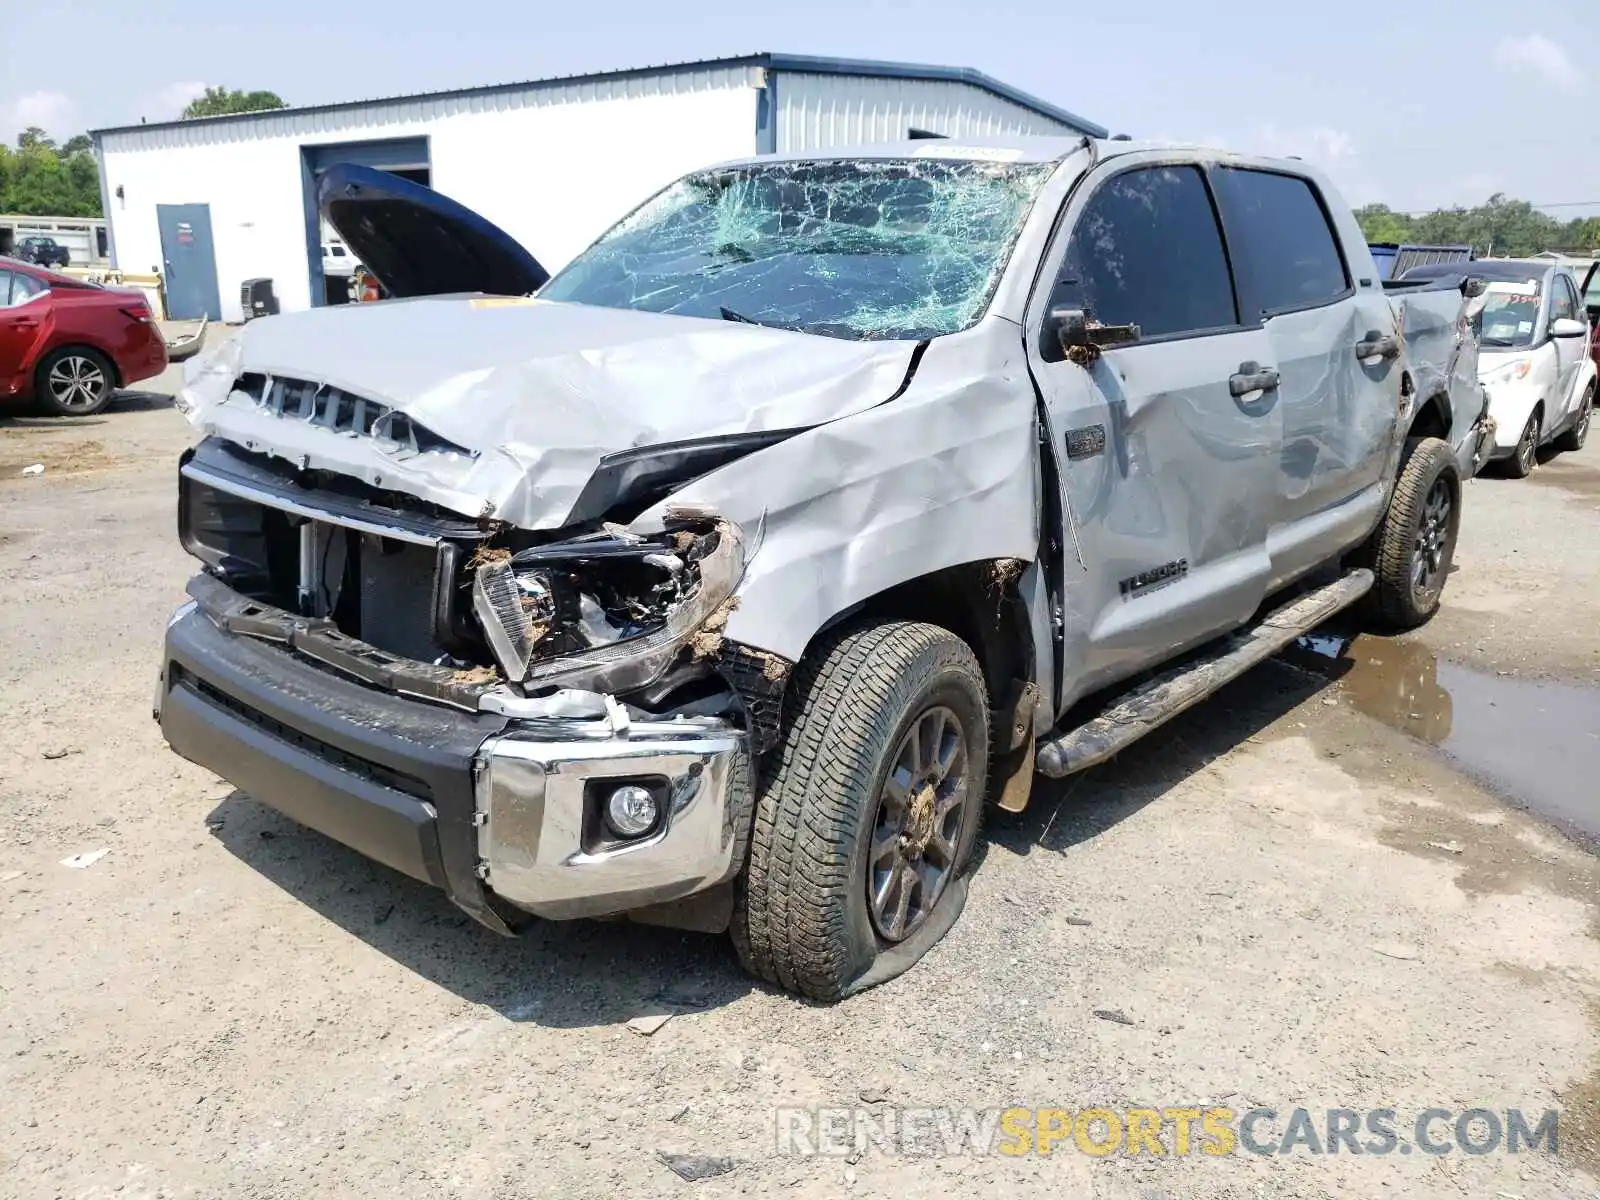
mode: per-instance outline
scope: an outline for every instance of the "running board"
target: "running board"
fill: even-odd
[[[1064,777],[1102,762],[1292,643],[1295,639],[1362,598],[1374,586],[1373,572],[1358,568],[1333,583],[1298,597],[1257,623],[1223,639],[1214,652],[1161,673],[1130,690],[1118,703],[1084,724],[1038,744],[1035,769],[1050,778]]]

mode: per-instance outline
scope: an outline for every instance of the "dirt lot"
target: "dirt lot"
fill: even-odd
[[[1600,668],[1600,446],[1546,465],[1527,483],[1475,480],[1447,610],[1419,638],[1324,643],[1258,670],[1121,760],[1037,797],[1025,816],[993,820],[967,912],[948,940],[911,974],[835,1008],[806,1005],[744,979],[722,940],[617,924],[545,925],[520,942],[497,940],[428,891],[289,823],[167,752],[149,716],[161,630],[191,568],[173,537],[173,460],[188,431],[156,389],[91,422],[0,422],[0,710],[0,1194],[20,1196],[681,1196],[1560,1197],[1595,1193],[1600,1154],[1600,950],[1595,859],[1519,802],[1593,833]],[[778,1105],[914,1108],[1197,1106],[1398,1110],[1402,1132],[1421,1109],[1560,1110],[1560,1154],[1088,1156],[1064,1141],[1051,1155],[816,1158],[777,1153]],[[731,1158],[731,1173],[684,1183],[657,1158],[660,1151]],[[679,1014],[649,1038],[623,1024],[666,1003]],[[78,870],[61,860],[106,851]]]

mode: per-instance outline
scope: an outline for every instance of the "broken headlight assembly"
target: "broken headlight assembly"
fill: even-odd
[[[722,623],[714,619],[730,604],[745,567],[745,547],[738,527],[709,515],[676,513],[661,534],[646,538],[612,525],[595,534],[512,553],[504,550],[480,550],[473,572],[471,606],[501,672],[509,682],[528,688],[565,687],[613,693],[644,687],[658,679],[698,634]],[[714,645],[696,644],[697,653],[714,652]]]

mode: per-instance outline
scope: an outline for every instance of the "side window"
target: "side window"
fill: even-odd
[[[12,272],[6,271],[0,271],[0,308],[7,307],[13,302],[12,295],[13,279],[15,278]]]
[[[1569,279],[1564,275],[1556,275],[1556,285],[1552,291],[1552,320],[1561,319],[1576,319],[1578,315],[1576,293]]]
[[[1245,309],[1253,316],[1324,305],[1342,297],[1350,288],[1350,278],[1324,206],[1309,181],[1295,176],[1242,168],[1221,167],[1213,175],[1239,278]]]
[[[16,306],[45,291],[43,284],[31,276],[14,272],[6,272],[10,279],[9,294],[9,306]],[[0,291],[6,290],[0,287]]]
[[[1115,176],[1100,186],[1077,219],[1050,305],[1082,307],[1100,324],[1136,324],[1145,339],[1238,325],[1238,313],[1217,218],[1200,169],[1186,165],[1134,169]]]

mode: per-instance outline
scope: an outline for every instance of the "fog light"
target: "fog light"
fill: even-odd
[[[655,825],[658,815],[658,807],[654,796],[646,788],[636,785],[624,785],[615,789],[608,798],[605,813],[606,823],[616,835],[625,838],[634,838],[646,833]]]

